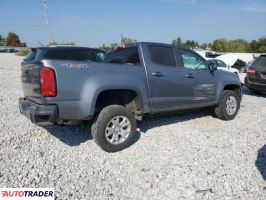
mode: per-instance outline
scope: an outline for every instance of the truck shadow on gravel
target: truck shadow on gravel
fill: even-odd
[[[86,124],[81,124],[83,125],[57,125],[45,126],[44,128],[52,135],[57,138],[64,143],[70,146],[77,146],[87,141],[88,140],[92,140],[92,137],[90,131],[90,125]],[[89,135],[88,133],[89,131]]]
[[[266,145],[263,146],[263,147],[258,150],[257,159],[255,163],[255,164],[257,168],[261,174],[261,175],[266,182]]]
[[[244,86],[243,90],[243,94],[257,97],[265,97],[266,99],[266,94],[260,93],[251,93],[248,88],[245,88]]]
[[[44,128],[55,137],[67,145],[72,146],[77,146],[81,144],[87,142],[85,141],[91,140],[93,139],[91,133],[91,123],[85,123],[87,124],[75,125],[54,125],[43,127]],[[131,145],[132,145],[137,141],[138,141],[140,137],[140,133],[137,131],[135,135],[135,137]]]
[[[203,117],[210,116],[214,117],[214,113],[213,108],[204,108],[206,109],[199,110],[195,110],[190,112],[170,113],[171,114],[168,113],[164,115],[152,116],[145,117],[142,121],[138,123],[138,127],[142,133],[145,133],[150,129],[162,126],[167,125],[178,123],[183,123],[181,122],[189,121],[194,119]]]
[[[145,134],[150,129],[166,125],[178,123],[191,120],[202,117],[207,116],[213,116],[213,109],[205,109],[203,110],[185,113],[175,113],[167,114],[167,116],[153,116],[145,117],[142,122],[138,122],[137,130],[133,141],[131,145],[135,144],[140,138],[141,134]],[[93,139],[90,131],[91,127],[91,123],[86,123],[88,124],[61,126],[63,125],[55,125],[47,126],[43,127],[52,135],[67,145],[72,146],[77,146],[89,140]]]

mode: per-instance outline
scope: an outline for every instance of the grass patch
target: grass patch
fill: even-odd
[[[16,55],[21,56],[25,56],[31,51],[28,49],[26,50],[21,50],[16,53]]]

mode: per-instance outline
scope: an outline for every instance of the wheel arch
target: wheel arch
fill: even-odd
[[[136,115],[142,115],[143,108],[143,104],[142,99],[140,92],[137,91],[133,89],[106,89],[99,92],[98,93],[95,98],[94,107],[93,105],[94,111],[94,115],[100,112],[101,109],[109,105],[114,105],[112,104],[120,105],[124,106],[128,108]]]
[[[241,86],[234,84],[228,84],[224,86],[223,91],[226,90],[230,90],[235,91],[240,98],[241,101],[242,95]]]

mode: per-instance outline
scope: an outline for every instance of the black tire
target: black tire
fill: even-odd
[[[224,120],[233,120],[236,116],[239,110],[240,106],[240,98],[236,92],[231,90],[224,90],[221,95],[219,104],[215,109],[215,113],[218,118]],[[232,115],[228,114],[227,110],[226,109],[226,101],[227,101],[229,97],[230,97],[233,96],[236,100],[236,109],[234,113]]]
[[[134,136],[134,134],[136,130],[136,120],[134,115],[130,110],[123,106],[117,105],[111,105],[102,109],[98,116],[95,119],[92,125],[91,130],[92,136],[97,145],[102,149],[107,152],[115,152],[120,151],[126,148],[132,144]],[[105,134],[105,130],[110,120],[116,117],[117,116],[125,116],[129,121],[131,126],[130,127],[130,131],[126,139],[126,140],[119,144],[113,144],[109,142],[106,138]]]

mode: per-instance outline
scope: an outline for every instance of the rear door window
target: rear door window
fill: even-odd
[[[163,66],[170,67],[176,67],[176,64],[174,54],[172,47],[158,46],[150,46],[149,49],[151,57],[151,60],[155,63]]]
[[[114,51],[107,54],[106,53],[105,59],[104,61],[108,63],[125,64],[139,65],[140,63],[140,61],[137,47],[130,47],[118,51]]]

